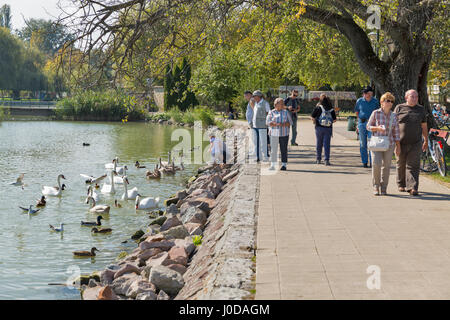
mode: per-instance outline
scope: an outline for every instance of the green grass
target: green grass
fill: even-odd
[[[434,172],[429,175],[433,177],[433,178],[437,180],[446,183],[444,184],[449,184],[448,186],[450,187],[450,171],[449,173],[450,167],[450,153],[448,148],[445,154],[445,157],[447,169],[447,173],[445,177],[442,177],[439,172]]]

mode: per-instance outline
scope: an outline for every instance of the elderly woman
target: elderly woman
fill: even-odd
[[[280,145],[280,148],[282,165],[280,170],[286,171],[287,161],[287,149],[289,137],[289,129],[293,122],[290,114],[285,108],[284,101],[281,97],[274,100],[274,106],[275,108],[270,111],[266,119],[266,123],[269,128],[270,143],[271,149],[270,157],[271,163],[269,170],[275,170],[275,166],[277,161],[278,151],[278,145]]]
[[[370,117],[366,127],[368,131],[371,131],[373,136],[389,136],[389,148],[385,151],[371,151],[372,157],[372,171],[373,191],[374,195],[380,195],[380,187],[381,189],[381,195],[386,195],[387,186],[389,181],[390,170],[392,157],[395,147],[395,153],[398,159],[400,152],[400,133],[398,120],[396,114],[392,112],[393,103],[395,102],[395,98],[390,92],[386,92],[380,99],[381,107],[373,112]]]

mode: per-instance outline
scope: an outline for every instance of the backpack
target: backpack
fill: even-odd
[[[331,111],[332,113],[333,109],[328,110],[328,111],[324,109],[325,108],[321,105],[318,106],[322,109],[322,112],[318,120],[318,122],[321,126],[326,127],[331,127],[333,122],[333,118],[331,114]]]

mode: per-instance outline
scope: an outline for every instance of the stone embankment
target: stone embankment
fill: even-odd
[[[255,253],[256,195],[259,183],[256,165],[233,163],[235,164],[210,165],[199,169],[198,175],[190,179],[186,188],[165,201],[166,211],[154,211],[150,213],[149,232],[138,231],[132,238],[139,243],[137,248],[116,263],[108,266],[105,270],[95,273],[84,279],[86,284],[82,286],[82,298],[86,300],[134,299],[141,300],[196,299],[242,299],[253,298],[255,272],[254,257]],[[235,150],[244,145],[244,141],[236,142]],[[235,151],[234,160],[238,157]]]

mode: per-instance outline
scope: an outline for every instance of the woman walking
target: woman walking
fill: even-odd
[[[311,119],[315,125],[316,141],[316,163],[319,164],[321,163],[322,155],[322,149],[324,149],[325,157],[325,165],[330,166],[330,142],[332,134],[332,125],[336,120],[336,114],[334,110],[330,100],[325,94],[321,94],[320,97],[319,102],[313,111],[311,115]]]
[[[267,116],[266,120],[266,124],[269,128],[270,143],[271,149],[270,157],[271,165],[268,170],[275,170],[275,166],[277,161],[278,153],[278,144],[280,147],[282,165],[280,170],[286,171],[287,161],[287,149],[289,137],[289,129],[293,122],[291,117],[288,111],[284,107],[284,101],[281,97],[274,100],[274,106],[275,108],[271,110]]]
[[[380,99],[381,107],[372,113],[367,124],[367,130],[371,131],[373,136],[386,136],[389,140],[389,148],[385,151],[371,151],[372,157],[372,171],[373,191],[374,195],[380,195],[380,188],[381,190],[381,195],[386,195],[387,187],[389,179],[392,156],[395,150],[396,157],[398,158],[400,154],[400,131],[397,116],[392,110],[393,104],[395,101],[395,97],[390,92],[386,92]]]

